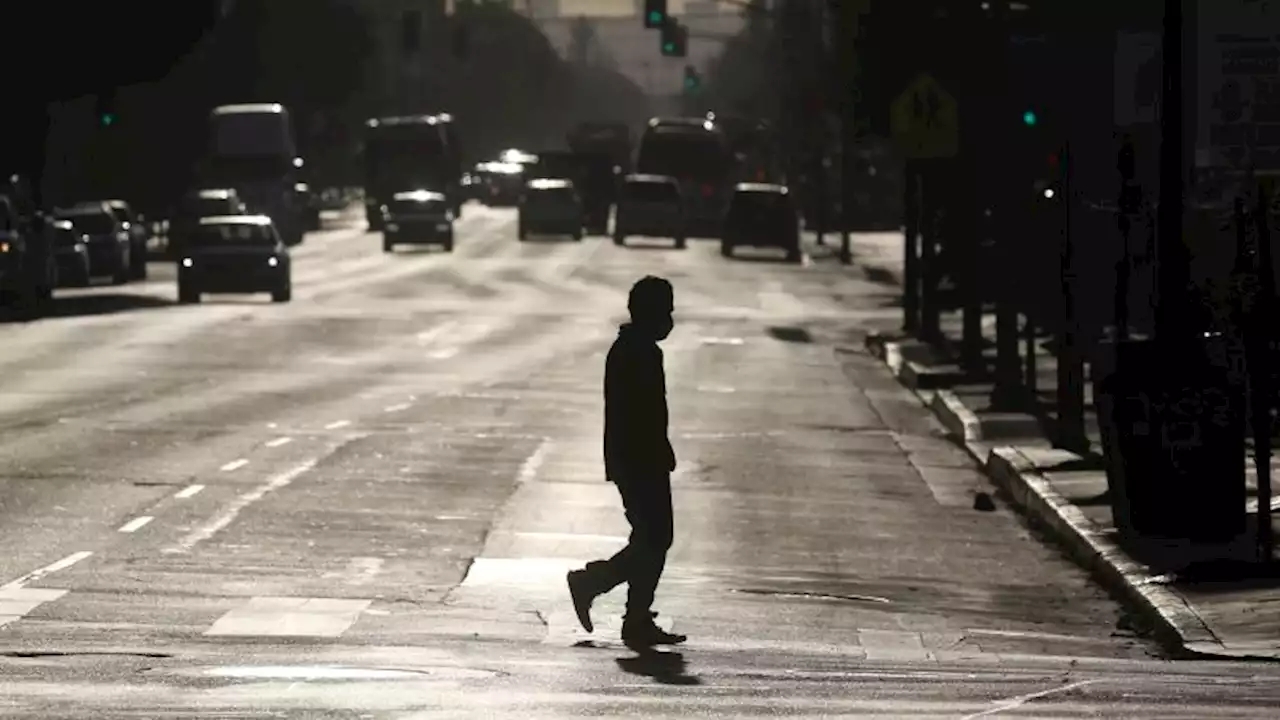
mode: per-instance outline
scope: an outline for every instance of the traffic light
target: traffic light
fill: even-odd
[[[698,91],[702,85],[702,80],[697,68],[692,65],[686,65],[684,72],[684,89],[686,93],[693,93]]]
[[[644,8],[644,27],[647,29],[656,29],[664,27],[668,18],[667,9],[667,0],[646,0]]]
[[[96,117],[101,127],[111,127],[117,124],[119,119],[116,109],[115,96],[114,90],[110,90],[99,93],[96,97],[95,102]]]
[[[1028,127],[1035,127],[1039,122],[1039,115],[1034,110],[1028,109],[1023,112],[1022,119],[1024,125]]]
[[[668,57],[687,57],[687,47],[688,29],[673,18],[668,17],[661,31],[661,55]]]

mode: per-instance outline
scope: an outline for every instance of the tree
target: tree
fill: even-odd
[[[572,96],[567,67],[538,27],[524,16],[501,4],[459,5],[450,22],[450,33],[465,32],[469,39],[465,56],[447,60],[445,100],[446,107],[457,119],[466,155],[472,161],[490,157],[506,147],[539,147],[556,138],[565,121],[566,107]]]
[[[705,97],[712,106],[733,114],[764,118],[775,118],[778,110],[777,93],[778,82],[777,69],[781,64],[773,38],[774,27],[766,5],[762,0],[753,0],[752,4],[744,9],[745,27],[740,33],[726,42],[722,52],[711,64],[704,87]]]
[[[620,72],[602,67],[574,67],[571,71],[573,97],[565,128],[565,133],[579,122],[617,122],[635,126],[644,123],[651,114],[649,98],[640,86]]]

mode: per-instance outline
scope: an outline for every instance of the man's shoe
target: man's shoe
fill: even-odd
[[[625,646],[633,648],[645,648],[657,645],[675,645],[687,641],[687,636],[682,634],[667,633],[654,623],[651,618],[646,621],[624,622],[622,630],[622,639]]]
[[[590,616],[590,611],[594,598],[594,594],[586,583],[587,578],[584,570],[572,570],[567,575],[567,581],[575,612],[582,626],[588,633],[593,632],[593,623]]]

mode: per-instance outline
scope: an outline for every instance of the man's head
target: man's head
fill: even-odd
[[[674,308],[673,288],[668,280],[654,276],[646,276],[635,283],[630,292],[628,304],[633,326],[658,341],[665,339],[672,330],[674,323],[672,315]]]

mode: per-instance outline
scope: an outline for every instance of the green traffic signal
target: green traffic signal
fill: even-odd
[[[674,54],[675,50],[675,46],[674,42],[668,42],[663,44],[663,53],[669,55]]]
[[[1028,110],[1024,112],[1022,117],[1024,125],[1030,127],[1035,126],[1038,122],[1038,116],[1034,111]]]
[[[663,14],[658,11],[651,11],[648,16],[650,24],[655,25],[660,25],[663,20]]]
[[[115,124],[117,118],[114,114],[108,113],[101,116],[100,121],[103,126],[111,126]]]

